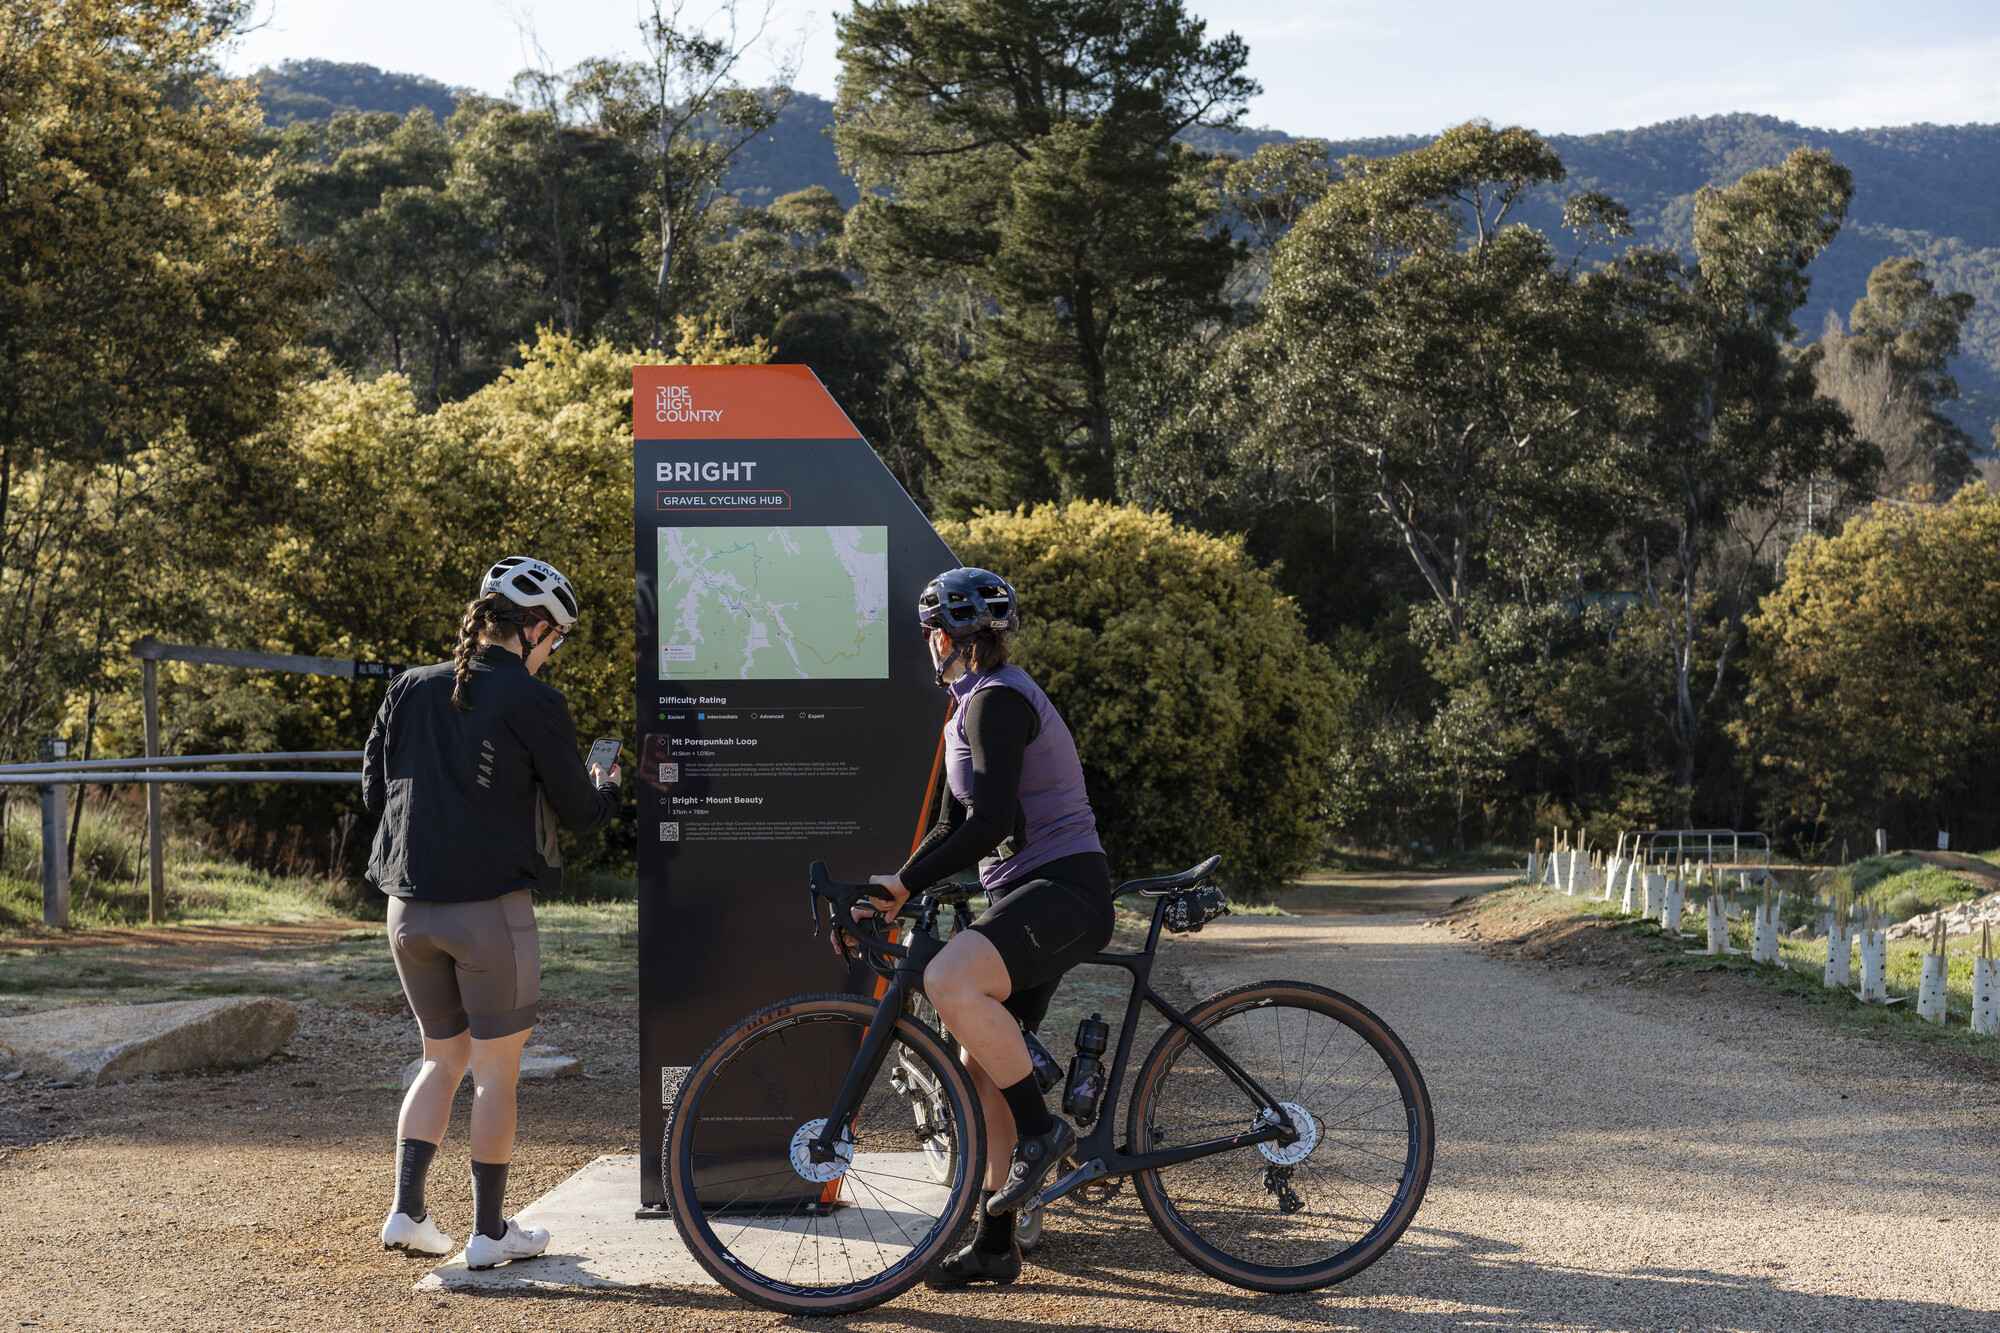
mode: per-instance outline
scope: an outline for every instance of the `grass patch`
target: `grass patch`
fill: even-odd
[[[1730,944],[1741,954],[1714,956],[1699,952],[1706,944],[1706,903],[1688,903],[1680,936],[1670,936],[1657,921],[1623,915],[1619,903],[1579,897],[1517,883],[1485,895],[1450,914],[1452,921],[1476,925],[1484,941],[1501,952],[1573,962],[1606,962],[1609,955],[1641,959],[1647,975],[1662,976],[1722,973],[1761,983],[1839,1023],[1906,1040],[1958,1047],[1990,1060],[2000,1058],[2000,1038],[1975,1035],[1969,1029],[1972,960],[1977,951],[1977,938],[1963,937],[1950,941],[1947,950],[1947,1019],[1941,1026],[1916,1017],[1913,1004],[1928,946],[1915,941],[1891,941],[1887,953],[1887,990],[1905,1002],[1887,1006],[1860,1003],[1851,989],[1831,990],[1823,985],[1827,940],[1781,938],[1776,963],[1753,963],[1748,957],[1752,931],[1745,898],[1746,919],[1729,923]],[[1897,879],[1915,872],[1891,868],[1876,878],[1871,892],[1903,893]],[[1857,945],[1849,973],[1857,986],[1860,973]],[[1592,946],[1593,939],[1614,945],[1611,950]]]
[[[335,915],[382,919],[384,902],[372,889],[316,876],[286,876],[258,870],[219,855],[193,839],[173,837],[166,847],[167,923],[263,924],[312,921]],[[133,927],[148,923],[150,879],[142,829],[127,823],[118,810],[86,804],[78,829],[71,878],[71,923],[80,927]],[[5,806],[4,839],[0,839],[0,931],[39,928],[42,918],[40,813],[34,805],[11,799]]]

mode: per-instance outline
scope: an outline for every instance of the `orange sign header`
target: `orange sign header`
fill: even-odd
[[[858,438],[860,433],[808,368],[802,365],[736,365],[728,366],[635,366],[634,371],[634,437],[638,439],[717,440]]]

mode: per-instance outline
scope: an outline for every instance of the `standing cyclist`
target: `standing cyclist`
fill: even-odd
[[[363,790],[365,808],[381,816],[366,877],[389,897],[387,936],[404,991],[423,1033],[423,1063],[399,1114],[396,1200],[381,1233],[382,1245],[431,1254],[449,1254],[454,1243],[426,1213],[425,1175],[448,1124],[455,1092],[469,1065],[475,1082],[470,1129],[475,1228],[464,1257],[473,1269],[542,1253],[548,1232],[521,1227],[501,1210],[516,1127],[515,1095],[521,1052],[536,1019],[541,967],[532,891],[560,887],[557,822],[579,834],[602,828],[619,808],[620,769],[585,771],[568,705],[560,691],[533,678],[576,623],[578,605],[568,580],[550,565],[510,556],[493,565],[464,613],[453,661],[406,671],[391,684],[366,744]]]
[[[894,898],[890,919],[909,896],[976,864],[991,905],[970,927],[951,939],[925,971],[925,993],[955,1038],[980,1096],[990,1150],[975,1240],[935,1268],[927,1281],[936,1288],[1015,1280],[1022,1264],[1014,1233],[1014,1212],[1038,1193],[1050,1169],[1075,1143],[1077,1133],[1047,1110],[1021,1031],[1040,1024],[1063,974],[1108,945],[1114,925],[1110,878],[1071,734],[1046,695],[1022,669],[1008,664],[1010,641],[1020,622],[1017,594],[1003,578],[983,570],[962,568],[939,575],[923,592],[917,609],[940,684],[949,689],[956,706],[943,731],[948,795],[943,816],[897,875],[873,878]],[[1005,1164],[991,1146],[1013,1144]]]

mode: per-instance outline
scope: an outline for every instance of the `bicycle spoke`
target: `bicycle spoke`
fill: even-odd
[[[959,1149],[969,1128],[961,1121],[971,1100],[969,1080],[933,1045],[915,1044],[899,1030],[846,1125],[833,1128],[843,1164],[823,1185],[803,1173],[822,1174],[803,1156],[793,1158],[805,1130],[825,1117],[861,1048],[868,1011],[857,1005],[831,1016],[808,1014],[768,1031],[753,1030],[703,1080],[700,1105],[684,1110],[688,1166],[700,1228],[729,1262],[709,1270],[739,1291],[747,1283],[761,1299],[776,1293],[845,1292],[902,1280],[915,1257],[936,1255],[947,1221],[961,1218],[972,1188]],[[927,1163],[949,1173],[944,1184],[931,1175]]]
[[[1286,1105],[1297,1134],[1291,1146],[1275,1141],[1247,1150],[1228,1150],[1142,1175],[1141,1198],[1175,1246],[1217,1274],[1238,1282],[1239,1265],[1312,1285],[1316,1273],[1335,1273],[1368,1242],[1364,1264],[1395,1238],[1382,1239],[1384,1219],[1394,1219],[1397,1233],[1419,1198],[1405,1188],[1407,1176],[1429,1162],[1412,1137],[1408,1089],[1377,1047],[1344,1016],[1337,997],[1302,986],[1282,996],[1255,1002],[1235,992],[1236,1004],[1200,1021],[1204,1036],[1255,1084]],[[1142,1077],[1142,1107],[1135,1106],[1134,1151],[1179,1147],[1231,1136],[1254,1126],[1263,1109],[1221,1064],[1190,1039],[1180,1038],[1161,1049],[1165,1065]]]

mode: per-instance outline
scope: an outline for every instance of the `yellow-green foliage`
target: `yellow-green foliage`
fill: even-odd
[[[395,374],[364,382],[339,375],[301,387],[276,441],[291,488],[216,598],[230,608],[228,646],[414,664],[446,660],[455,642],[457,621],[490,561],[507,553],[536,555],[563,570],[577,586],[582,618],[542,677],[565,692],[582,735],[626,735],[630,726],[634,613],[632,580],[631,367],[658,356],[545,333],[516,370],[431,416],[418,412],[407,380]],[[359,746],[382,694],[379,683],[175,669],[166,711],[181,750],[204,746],[339,748]],[[743,347],[687,320],[681,343],[699,363],[757,362],[769,357],[761,343]],[[279,800],[304,810],[326,794],[291,792],[263,799],[253,815],[229,792],[202,797],[219,820],[230,810],[269,825]]]
[[[2000,740],[2000,676],[1992,670],[1992,645],[2000,636],[2000,497],[1976,484],[1941,506],[1879,505],[1833,538],[1805,542],[1788,556],[1785,580],[1748,623],[1751,679],[1746,711],[1736,733],[1772,774],[1777,812],[1814,816],[1823,806],[1830,821],[1859,831],[1908,811],[1911,819],[1930,816],[1932,803],[1952,797]]]
[[[1207,536],[1136,508],[1077,502],[941,525],[940,532],[964,561],[1007,576],[1021,594],[1025,616],[1015,658],[1049,692],[1076,738],[1101,832],[1117,873],[1183,867],[1219,851],[1232,884],[1268,888],[1307,863],[1324,832],[1321,803],[1335,704],[1332,662],[1305,634],[1296,608],[1234,540]]]

